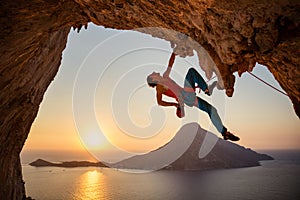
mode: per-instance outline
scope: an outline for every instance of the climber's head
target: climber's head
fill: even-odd
[[[151,73],[150,76],[149,74],[147,78],[147,82],[149,86],[150,87],[156,87],[158,82],[161,77],[161,75],[159,73],[155,72]]]

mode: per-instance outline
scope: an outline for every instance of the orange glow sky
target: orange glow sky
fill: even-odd
[[[155,91],[142,85],[140,89],[135,89],[127,104],[131,119],[138,128],[132,133],[136,137],[130,137],[121,130],[126,129],[126,124],[130,128],[124,112],[118,112],[118,106],[124,104],[122,96],[127,96],[126,87],[134,87],[135,82],[141,84],[141,79],[145,80],[145,76],[155,70],[162,73],[170,55],[166,52],[146,50],[120,57],[117,51],[125,46],[130,49],[132,45],[152,45],[172,51],[168,42],[137,33],[128,33],[135,34],[133,40],[131,36],[124,35],[118,36],[121,31],[109,30],[89,24],[88,30],[83,30],[79,33],[71,31],[60,69],[55,79],[46,92],[37,117],[33,124],[28,138],[25,144],[24,150],[72,150],[85,151],[85,146],[98,148],[108,152],[106,143],[101,144],[101,138],[91,130],[87,133],[78,133],[75,124],[72,102],[76,75],[81,67],[88,67],[95,65],[96,69],[106,68],[104,59],[117,58],[102,75],[99,79],[95,88],[94,101],[95,99],[94,110],[98,124],[110,142],[127,151],[147,152],[163,145],[172,138],[181,125],[181,121],[177,119],[173,108],[157,108],[155,100]],[[235,92],[233,97],[229,98],[224,95],[224,91],[215,91],[212,97],[204,97],[203,92],[200,96],[211,102],[218,110],[223,122],[229,129],[241,138],[238,144],[253,149],[298,149],[300,145],[300,127],[299,118],[295,115],[290,99],[268,87],[245,73],[240,77],[236,76]],[[171,75],[180,85],[183,81],[183,76],[189,67],[186,63],[192,63],[199,72],[203,74],[197,62],[197,57],[184,59],[177,57],[174,66],[174,71]],[[257,65],[252,72],[276,87],[282,90],[265,66]],[[208,115],[200,111],[196,111],[198,121],[202,128],[208,129],[220,137],[220,135],[213,126],[212,128]],[[160,122],[153,126],[154,130],[152,136],[148,129],[140,128],[151,126],[152,120],[161,120],[165,121],[165,127],[158,132]],[[105,99],[112,91],[111,84],[115,87],[114,93],[109,97],[116,98],[112,101]],[[133,81],[132,85],[122,83],[127,79]],[[121,129],[114,122],[117,117],[121,124]],[[87,97],[83,94],[79,102],[85,102]],[[114,114],[110,113],[111,106],[117,110]],[[133,65],[141,67],[130,71]],[[145,136],[144,140],[133,138]],[[85,117],[86,123],[88,127],[89,118]],[[89,74],[86,81],[88,91]],[[82,138],[86,143],[82,146]],[[156,112],[149,114],[151,109]],[[84,89],[84,82],[80,82]],[[111,40],[111,36],[117,37]],[[165,113],[161,119],[161,113]],[[121,43],[117,40],[121,38]],[[93,73],[92,68],[89,73]]]

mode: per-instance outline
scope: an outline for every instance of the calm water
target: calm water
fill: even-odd
[[[193,199],[224,200],[245,200],[250,199],[269,200],[300,199],[300,151],[296,152],[267,152],[277,159],[273,161],[267,161],[261,162],[262,166],[247,168],[198,172],[164,171],[160,171],[148,173],[128,173],[112,169],[102,168],[74,168],[70,169],[64,168],[47,167],[43,168],[35,168],[27,165],[23,165],[23,174],[26,185],[27,195],[39,200],[70,199],[102,199],[106,200],[111,199],[131,200],[140,199],[185,199],[189,200]]]

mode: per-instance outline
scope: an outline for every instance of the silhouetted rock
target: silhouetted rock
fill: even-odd
[[[100,162],[96,162],[82,161],[71,161],[59,163],[54,163],[46,161],[41,159],[37,159],[37,160],[29,164],[30,165],[36,167],[46,167],[50,166],[61,167],[71,168],[76,167],[107,167],[107,166]]]
[[[234,143],[218,138],[213,134],[203,129],[196,123],[192,123],[186,125],[181,128],[173,139],[167,144],[156,150],[143,155],[137,155],[114,164],[113,167],[119,168],[138,169],[150,170],[163,168],[167,169],[186,170],[204,170],[226,168],[233,168],[259,166],[259,161],[266,160],[272,160],[273,158],[267,155],[257,153],[251,149],[247,149]],[[196,126],[198,130],[194,138],[187,150],[173,162],[169,163],[169,157],[173,156],[173,152],[177,150],[179,146],[186,142],[185,139],[188,134],[192,134]],[[201,147],[204,147],[203,140],[208,135],[210,142],[216,142],[210,152],[203,158],[199,158],[199,152]],[[162,162],[164,160],[167,162]]]
[[[250,149],[248,149],[234,143],[218,138],[213,134],[203,129],[196,123],[190,123],[181,128],[173,139],[165,145],[155,150],[143,155],[134,156],[114,164],[109,165],[110,167],[132,169],[152,170],[161,169],[190,170],[204,170],[226,168],[250,167],[259,165],[259,161],[266,160],[272,160],[273,158],[267,155],[258,153]],[[61,167],[107,167],[106,165],[100,162],[78,161],[72,161],[57,163],[53,163],[42,159],[38,159],[28,165],[38,167],[44,167],[48,166]],[[199,158],[199,150],[205,146],[204,142],[207,135],[209,139],[209,143],[213,142],[212,149],[207,151],[210,152],[203,157]],[[187,137],[188,133],[191,137]]]
[[[55,164],[41,159],[37,159],[36,161],[29,163],[29,165],[37,167],[51,166],[55,166]]]

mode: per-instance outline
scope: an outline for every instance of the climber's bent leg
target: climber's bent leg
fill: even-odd
[[[185,78],[184,87],[187,88],[191,88],[195,89],[196,85],[195,86],[196,82],[199,88],[200,87],[202,91],[204,91],[208,88],[207,84],[204,80],[202,76],[193,68],[190,68],[188,71],[188,72]]]

